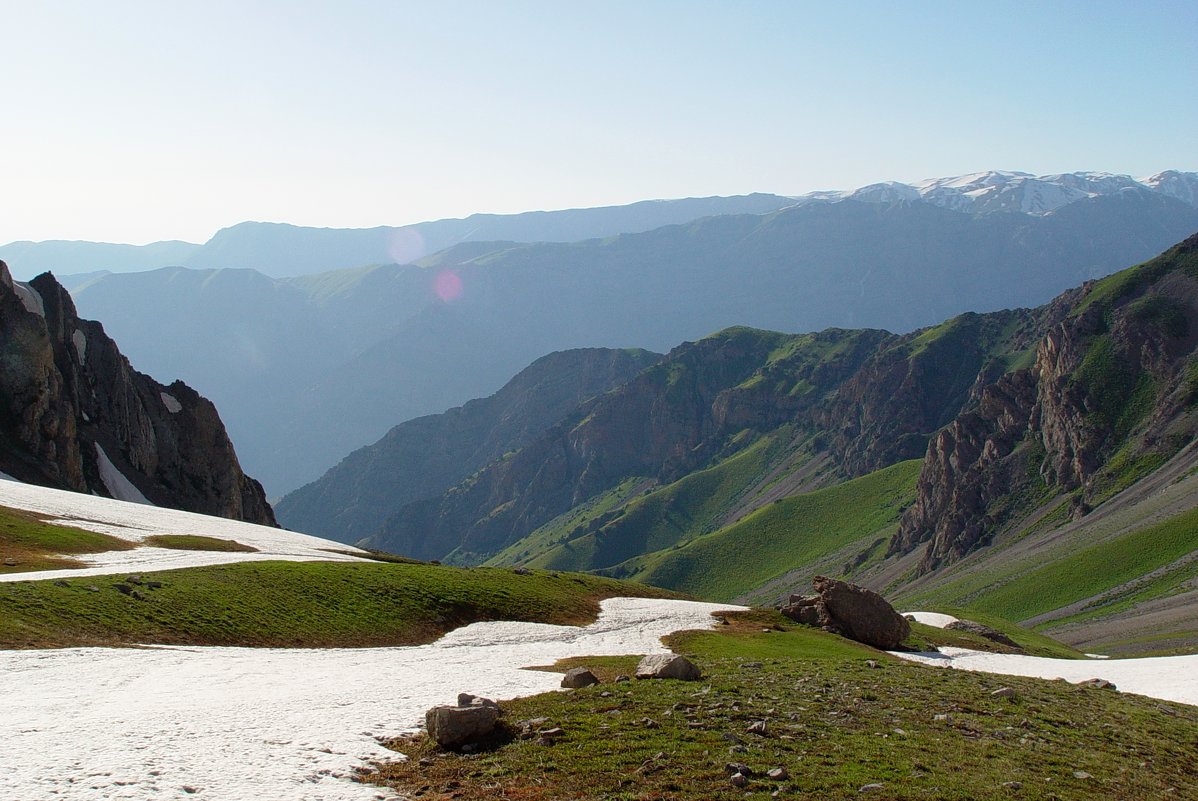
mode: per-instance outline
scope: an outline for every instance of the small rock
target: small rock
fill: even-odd
[[[865,663],[868,668],[872,669],[876,669],[879,667],[879,663],[876,660],[870,659],[865,661]]]
[[[1022,789],[1022,783],[1018,781],[1009,781],[1002,783],[1002,787],[1012,790],[1017,790]]]
[[[772,769],[767,772],[767,776],[772,780],[779,781],[784,781],[789,778],[789,774],[786,768],[782,767],[778,767]]]
[[[736,735],[731,733],[724,733],[720,736],[727,741],[736,744],[743,744],[743,740]]]
[[[604,698],[608,698],[613,696],[614,694],[613,692],[604,690],[600,693],[600,697]]]
[[[729,780],[732,785],[738,788],[743,788],[747,786],[749,782],[748,778],[743,773],[736,773],[731,776]]]
[[[660,728],[660,724],[654,720],[647,717],[641,720],[641,724],[646,728],[651,729],[655,729]]]
[[[576,689],[595,685],[600,683],[598,678],[588,669],[579,667],[571,669],[565,673],[561,681],[561,687]]]
[[[53,582],[54,586],[61,587],[70,587],[70,583],[65,580],[60,579]]]
[[[1115,684],[1107,680],[1099,678],[1092,678],[1078,683],[1081,686],[1096,689],[1116,690],[1117,688]]]
[[[1078,779],[1084,780],[1093,778],[1092,775],[1085,771],[1081,770],[1077,770],[1073,772],[1073,776]]]
[[[186,785],[181,787],[182,791],[188,794],[195,794],[200,792],[200,788],[192,786]]]
[[[861,786],[858,792],[861,793],[865,793],[879,791],[883,789],[883,784],[879,783],[872,783]]]
[[[733,745],[728,748],[728,753],[731,755],[735,755],[747,753],[748,749],[743,745]]]
[[[6,566],[16,566],[20,563],[14,558],[10,557],[6,557],[2,563]]]
[[[143,583],[145,587],[152,589],[158,589],[164,586],[161,581],[145,581]]]
[[[113,585],[114,589],[115,589],[122,594],[128,595],[132,593],[133,589],[130,585],[122,583],[118,583]]]
[[[514,568],[512,572],[517,575],[526,576],[531,575],[532,571],[526,568],[518,567]]]
[[[418,765],[422,767],[430,767],[434,764],[434,760],[427,757],[423,757],[418,761]]]
[[[459,693],[457,697],[457,702],[459,707],[478,705],[490,706],[498,709],[499,705],[496,701],[469,693]]]
[[[1013,688],[1009,687],[1002,687],[991,692],[991,696],[997,698],[1015,698],[1017,694]]]
[[[746,669],[759,669],[763,667],[763,663],[759,661],[744,662],[740,667]]]
[[[684,657],[673,654],[658,654],[646,656],[638,664],[636,675],[637,679],[661,679],[668,678],[689,681],[697,681],[702,677],[698,668]]]
[[[555,727],[538,732],[542,738],[554,740],[562,737],[565,735],[565,731],[560,727]]]
[[[99,587],[95,585],[89,585],[84,588],[89,592],[99,592]]]
[[[615,677],[614,682],[619,683],[630,682],[632,677],[622,674]]]
[[[142,585],[142,576],[134,574],[136,575],[130,575],[126,577],[126,583],[133,585]]]
[[[730,762],[725,765],[725,772],[730,776],[739,773],[746,776],[751,776],[753,772],[746,764],[738,762]]]
[[[939,722],[946,722],[951,723],[952,719],[951,714],[941,713],[933,715],[933,720]]]
[[[746,731],[751,734],[755,734],[764,737],[769,737],[769,728],[768,721],[764,720],[760,720],[752,722],[746,729]]]

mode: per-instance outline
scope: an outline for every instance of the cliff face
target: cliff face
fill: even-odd
[[[6,265],[0,261],[0,470],[18,479],[33,483],[130,500],[145,500],[158,505],[274,526],[274,515],[259,484],[242,473],[232,446],[214,406],[180,381],[167,387],[134,370],[99,323],[79,319],[70,296],[48,272],[25,284],[13,281]]]
[[[1159,463],[1190,441],[1198,430],[1195,411],[1198,322],[1198,239],[1196,235],[1154,260],[1063,296],[1054,306],[1065,311],[1036,346],[1034,366],[1005,375],[981,390],[981,401],[937,434],[928,447],[915,502],[907,511],[890,546],[890,554],[908,552],[927,543],[919,568],[923,573],[957,559],[995,535],[1013,518],[1011,499],[1024,495],[1072,493],[1073,514],[1080,517],[1127,481],[1135,465]]]

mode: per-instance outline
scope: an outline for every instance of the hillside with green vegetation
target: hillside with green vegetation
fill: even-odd
[[[594,576],[539,572],[524,574],[493,568],[465,569],[413,562],[251,562],[138,574],[56,580],[0,582],[0,648],[124,645],[143,643],[291,647],[355,647],[417,644],[432,641],[448,630],[477,621],[505,620],[581,625],[596,618],[599,600],[613,596],[679,597],[667,591]]]
[[[1085,801],[1096,798],[1198,798],[1198,710],[1184,705],[1065,683],[924,667],[764,613],[727,616],[733,624],[711,632],[684,632],[666,638],[670,647],[694,660],[705,676],[697,683],[668,680],[612,683],[616,675],[633,673],[637,657],[581,658],[558,664],[556,670],[585,665],[604,681],[599,686],[503,702],[502,732],[481,753],[465,755],[442,750],[419,735],[390,743],[411,759],[379,766],[364,779],[407,796],[448,797],[469,801],[496,798],[601,800],[791,798],[817,801],[860,798],[973,800],[986,797]],[[562,733],[551,744],[518,737],[519,721],[539,718]],[[748,770],[746,787],[730,782],[729,763],[743,764]],[[951,633],[920,626],[919,634],[948,645]],[[1010,699],[991,694],[1002,686],[1014,691]],[[765,720],[764,734],[748,731]]]
[[[0,506],[0,573],[11,573],[79,567],[82,563],[70,557],[81,555],[134,548],[132,543],[107,535],[67,526],[50,524],[37,514]]]

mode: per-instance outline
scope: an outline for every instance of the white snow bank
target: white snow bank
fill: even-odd
[[[99,470],[101,479],[113,498],[123,501],[147,505],[153,505],[129,479],[117,469],[99,443],[95,443]]]
[[[80,801],[202,798],[211,801],[242,801],[253,798],[286,798],[295,801],[353,801],[378,798],[382,789],[353,783],[344,778],[361,759],[396,757],[375,739],[417,729],[428,706],[454,702],[459,691],[504,699],[558,688],[559,674],[521,670],[521,666],[544,665],[569,656],[663,652],[660,637],[677,630],[710,627],[710,613],[737,607],[676,601],[617,599],[605,601],[599,621],[585,628],[513,623],[482,623],[461,629],[428,646],[406,648],[302,650],[218,648],[84,649],[0,652],[0,672],[8,689],[0,718],[0,799],[62,798]]]
[[[946,647],[939,653],[911,653],[893,652],[895,656],[929,665],[992,673],[1049,679],[1062,678],[1075,683],[1094,678],[1101,678],[1113,682],[1120,690],[1165,700],[1198,705],[1198,655],[1103,660],[1099,664],[1093,661],[1049,658],[1014,654],[1001,654]]]
[[[165,407],[169,413],[174,414],[179,413],[182,409],[181,403],[171,394],[164,392],[160,392],[160,397]]]
[[[943,628],[952,623],[958,622],[958,618],[946,614],[930,612],[903,612],[904,616],[913,618],[920,623],[938,628]]]
[[[86,349],[87,341],[86,336],[81,330],[77,329],[72,333],[72,342],[81,365],[86,363]]]
[[[23,282],[13,281],[13,288],[18,297],[28,312],[36,314],[44,318],[45,316],[44,301],[38,292],[29,284]]]
[[[319,560],[335,561],[353,560],[357,557],[332,552],[365,553],[353,547],[321,538],[274,528],[187,512],[137,504],[13,482],[0,482],[0,505],[45,515],[50,521],[98,532],[137,542],[156,534],[200,535],[232,540],[258,549],[260,553],[236,553],[181,551],[157,548],[144,548],[78,557],[92,567],[83,569],[0,574],[0,581],[40,580],[120,573],[135,569],[145,571],[268,559],[280,559],[290,561]]]

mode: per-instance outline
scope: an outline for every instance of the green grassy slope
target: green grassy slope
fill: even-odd
[[[912,499],[920,463],[913,459],[836,486],[780,500],[719,531],[698,538],[679,548],[657,552],[625,563],[612,570],[611,574],[716,600],[730,600],[792,570],[817,562],[820,558],[847,548],[868,546],[877,538],[890,536],[903,508]]]
[[[775,796],[813,801],[835,801],[860,798],[966,800],[997,798],[1080,800],[1198,797],[1198,709],[1141,697],[1053,682],[916,666],[821,632],[775,623],[762,633],[762,620],[755,618],[717,631],[672,635],[667,643],[693,659],[705,673],[702,682],[645,681],[611,684],[613,675],[631,673],[637,658],[577,659],[559,666],[592,666],[605,684],[565,693],[551,693],[503,703],[505,722],[512,730],[521,719],[546,718],[543,728],[560,727],[563,735],[551,746],[529,739],[497,739],[490,751],[464,756],[439,750],[420,737],[394,742],[411,760],[382,766],[367,781],[388,785],[404,796],[451,797],[465,801],[496,798],[593,800],[704,799],[738,801]],[[747,788],[734,787],[724,766],[729,762],[743,763],[752,770]],[[995,698],[990,692],[1005,685],[1016,691],[1014,699]],[[765,737],[747,732],[750,723],[768,721]],[[770,779],[766,772],[784,767],[787,778]]]
[[[0,573],[9,573],[77,567],[81,564],[68,556],[134,548],[133,543],[110,536],[67,526],[52,525],[44,521],[36,514],[0,506]]]
[[[67,582],[31,581],[0,583],[0,648],[145,643],[324,647],[401,645],[431,641],[447,630],[479,620],[517,620],[567,624],[587,622],[597,613],[599,599],[621,595],[665,597],[672,593],[604,578],[571,574],[517,574],[509,570],[486,568],[464,569],[416,563],[255,562],[141,574],[142,585],[129,585],[123,576],[79,578]],[[137,592],[140,598],[119,591],[118,583]],[[162,582],[154,589],[145,582]]]

